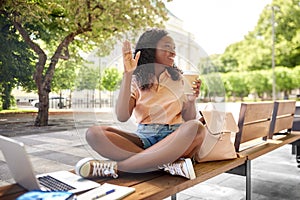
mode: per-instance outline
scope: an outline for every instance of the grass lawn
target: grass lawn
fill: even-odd
[[[30,109],[14,108],[10,108],[12,109],[4,110],[0,110],[0,114],[8,114],[19,113],[17,114],[22,113],[37,113],[37,109]]]

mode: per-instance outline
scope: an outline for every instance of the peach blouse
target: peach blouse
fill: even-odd
[[[134,113],[137,123],[142,124],[178,124],[183,123],[183,119],[181,113],[184,101],[187,101],[186,95],[184,93],[183,88],[183,80],[173,81],[169,73],[166,70],[160,75],[159,80],[156,79],[153,86],[150,90],[146,90],[142,91],[138,86],[134,78],[132,79],[131,90],[131,95],[136,101],[136,106],[134,109]]]

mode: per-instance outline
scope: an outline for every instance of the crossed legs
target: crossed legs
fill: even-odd
[[[118,162],[118,170],[128,172],[143,172],[157,170],[158,166],[176,161],[179,157],[192,157],[201,146],[202,143],[205,136],[205,129],[201,122],[197,120],[192,120],[182,124],[177,130],[159,142],[146,149],[143,149],[141,140],[133,134],[110,127],[96,126],[89,128],[86,134],[86,138],[89,145],[98,153],[102,156]]]

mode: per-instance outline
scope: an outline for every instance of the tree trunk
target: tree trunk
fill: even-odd
[[[12,88],[11,84],[7,83],[9,84],[3,84],[3,88],[4,88],[2,96],[2,109],[5,110],[10,108],[11,106],[11,94]]]
[[[110,91],[110,108],[114,107],[113,106],[113,93],[114,92]]]
[[[284,100],[288,100],[289,98],[289,92],[285,90],[284,93],[284,97],[283,98]]]
[[[240,95],[240,98],[243,103],[244,100],[244,96],[242,95]]]
[[[95,107],[95,89],[93,89],[92,92],[92,103],[93,101],[92,106],[94,109]]]
[[[49,109],[49,92],[45,90],[41,90],[43,91],[39,91],[39,101],[38,114],[35,120],[35,126],[46,126],[48,125]]]
[[[86,103],[88,109],[89,107],[89,90],[86,90],[87,94],[86,92],[86,102],[87,104]]]
[[[72,100],[71,102],[72,96],[72,90],[70,90],[69,97],[68,102],[67,100],[68,104],[67,102],[68,108],[71,108],[72,104]]]
[[[59,104],[58,105],[59,109],[62,109],[65,102],[62,101],[62,92],[60,89],[60,91],[59,98],[60,96],[59,100]]]
[[[51,92],[51,84],[53,77],[55,69],[56,63],[57,65],[59,59],[63,59],[65,60],[69,59],[69,54],[68,47],[70,43],[74,40],[75,36],[88,31],[91,31],[91,18],[85,28],[80,27],[77,31],[69,33],[62,41],[58,46],[54,54],[51,58],[51,60],[48,68],[45,69],[47,58],[46,54],[41,47],[30,38],[30,36],[22,26],[20,22],[13,20],[14,27],[19,31],[24,40],[30,47],[38,56],[38,61],[36,64],[36,70],[34,74],[34,79],[37,86],[39,98],[39,108],[37,117],[35,121],[35,126],[48,126],[49,93]]]
[[[101,92],[101,88],[99,86],[99,99],[100,103],[99,101],[99,106],[101,109],[102,105]]]

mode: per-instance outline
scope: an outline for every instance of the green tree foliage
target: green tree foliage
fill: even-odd
[[[60,59],[70,59],[70,44],[74,45],[86,50],[90,50],[94,45],[103,49],[109,49],[117,38],[122,38],[124,32],[129,31],[135,32],[140,29],[145,27],[160,26],[166,18],[166,9],[162,0],[119,1],[111,0],[102,1],[94,0],[74,0],[70,1],[52,0],[32,0],[28,1],[20,0],[4,1],[0,6],[0,13],[4,13],[17,29],[24,40],[36,54],[39,58],[36,62],[36,70],[34,74],[34,78],[37,88],[40,102],[38,114],[34,124],[37,126],[43,126],[48,124],[49,95],[52,89],[52,81],[56,66]],[[54,49],[54,51],[49,50],[48,48]],[[50,55],[49,52],[55,52]]]
[[[228,74],[224,75],[226,92],[228,96],[233,96],[237,95],[239,86],[235,84],[239,82],[242,86],[245,82],[239,79],[244,76],[250,93],[254,94],[263,99],[266,95],[270,96],[272,93],[273,74],[272,65],[272,52],[274,43],[276,92],[284,92],[284,98],[288,98],[291,90],[300,88],[298,69],[300,62],[300,4],[299,0],[273,0],[271,4],[267,5],[262,12],[255,28],[246,35],[243,40],[232,44],[228,46],[223,54],[216,58],[211,58],[217,60],[218,69]],[[229,72],[239,72],[235,74]],[[246,72],[245,75],[241,72]]]
[[[80,67],[83,62],[81,58],[73,56],[69,60],[63,61],[58,63],[55,73],[53,77],[52,84],[53,91],[57,92],[68,89],[73,90],[75,89],[75,81],[77,76],[76,74],[76,70],[79,69],[80,69]]]
[[[105,69],[101,78],[101,85],[105,90],[110,91],[110,96],[111,96],[110,100],[110,104],[112,107],[113,97],[112,92],[118,89],[120,85],[120,83],[122,79],[122,75],[118,70],[118,69],[114,67],[110,67]]]
[[[78,74],[76,78],[75,84],[76,90],[82,91],[80,90],[95,90],[97,87],[99,76],[99,71],[95,68],[93,68],[84,66],[82,67],[81,67]]]
[[[266,6],[262,12],[255,28],[246,35],[242,41],[229,45],[221,56],[221,60],[225,71],[250,71],[262,69],[270,69],[272,65],[272,47],[273,43],[272,26],[274,22],[275,62],[277,66],[284,66],[292,68],[300,64],[300,9],[299,0],[273,0],[271,4]],[[274,9],[274,19],[273,21],[272,14]]]
[[[119,72],[117,68],[114,67],[110,67],[105,69],[101,78],[101,84],[105,90],[112,92],[118,89],[120,85],[120,80],[121,82],[122,76],[120,72]]]
[[[276,44],[276,49],[277,65],[279,66],[294,67],[300,64],[300,9],[300,5],[299,0],[273,0],[272,6],[274,7],[276,28],[275,26]]]
[[[200,61],[198,65],[198,70],[203,74],[208,74],[214,72],[224,73],[227,72],[225,68],[223,67],[220,54],[213,54],[208,57],[204,57],[200,59]]]
[[[75,79],[75,89],[79,91],[85,91],[86,95],[86,106],[89,107],[90,107],[90,102],[91,104],[90,97],[92,100],[92,107],[94,107],[95,99],[95,91],[97,88],[99,83],[99,79],[100,75],[99,70],[97,70],[97,68],[82,66],[79,71]]]
[[[299,79],[300,75],[300,65],[297,66],[293,69],[291,70],[293,70],[292,75],[292,79],[295,85],[295,89],[299,89],[298,94],[300,94],[300,77]]]
[[[33,61],[35,57],[32,51],[28,47],[24,41],[22,41],[20,35],[18,35],[15,29],[4,14],[0,12],[0,76],[0,90],[2,105],[2,109],[9,109],[13,101],[13,97],[11,96],[11,92],[14,87],[18,85],[28,89],[32,89],[34,84],[32,80],[32,76],[34,69],[34,65]]]
[[[276,90],[279,91],[284,92],[284,98],[287,98],[287,100],[292,89],[294,89],[297,87],[295,83],[292,78],[293,78],[292,71],[292,70],[286,67],[276,67],[275,73],[276,79]],[[299,80],[299,77],[298,78]]]
[[[249,94],[249,88],[245,79],[245,78],[247,75],[247,73],[235,72],[229,72],[231,73],[222,74],[222,79],[224,83],[227,96],[229,97],[233,97],[234,102],[235,101],[237,96],[238,97],[242,100],[243,100],[243,98]]]
[[[52,84],[52,91],[56,91],[55,92],[60,94],[60,97],[62,97],[62,90],[69,90],[70,92],[70,94],[68,95],[71,99],[71,93],[75,88],[75,81],[74,81],[76,78],[76,69],[80,68],[79,65],[80,61],[76,61],[79,59],[74,59],[79,57],[71,57],[70,59],[62,62],[59,62],[56,68],[55,73],[53,77]],[[66,106],[70,107],[72,107],[71,106],[70,102],[66,102],[69,104]],[[59,105],[63,105],[62,103]]]
[[[210,100],[215,101],[219,101],[218,99],[222,98],[221,99],[225,98],[225,90],[223,81],[219,73],[213,72],[212,73],[206,74],[200,77],[202,81],[201,96],[204,96],[204,98],[208,98],[210,102]]]
[[[240,47],[239,43],[235,43],[230,45],[225,49],[225,51],[220,57],[221,63],[223,64],[223,68],[225,73],[227,72],[234,71],[238,71],[239,62],[238,58],[239,58]]]
[[[271,70],[255,70],[257,71],[252,71],[248,73],[247,74],[245,77],[246,83],[249,89],[249,91],[250,93],[255,95],[255,99],[257,95],[262,100],[264,100],[264,95],[265,93],[270,94],[272,93],[272,82],[269,80],[272,80]]]
[[[241,97],[249,95],[247,94],[252,94],[264,100],[264,98],[268,96],[270,97],[272,93],[273,72],[272,68],[267,70],[257,70],[249,72],[231,72],[222,74],[222,79],[224,83],[227,97],[231,97],[235,98],[237,96]],[[284,92],[284,98],[289,98],[290,91],[296,89],[300,89],[300,81],[299,77],[300,73],[300,65],[294,68],[282,67],[275,67],[276,92]]]

